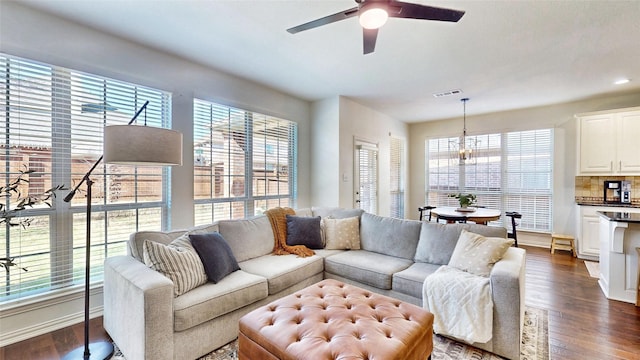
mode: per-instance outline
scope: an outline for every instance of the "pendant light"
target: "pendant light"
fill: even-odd
[[[468,98],[461,99],[463,106],[463,131],[462,136],[457,139],[451,140],[449,144],[450,146],[452,160],[457,160],[460,165],[476,165],[477,141],[475,137],[468,137],[466,133],[466,102],[470,100]]]

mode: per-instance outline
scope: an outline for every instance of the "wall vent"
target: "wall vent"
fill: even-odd
[[[438,93],[434,93],[433,96],[437,98],[461,94],[463,91],[459,89],[454,89],[456,90],[451,90],[443,92]]]

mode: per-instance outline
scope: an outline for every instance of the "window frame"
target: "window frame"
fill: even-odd
[[[466,164],[460,166],[456,160],[452,160],[447,145],[451,137],[425,139],[425,203],[434,206],[458,206],[457,200],[447,196],[453,193],[472,193],[478,196],[478,205],[493,208],[498,208],[501,212],[512,211],[520,212],[523,216],[519,226],[519,230],[544,233],[550,233],[553,228],[553,188],[554,130],[550,128],[485,134],[476,136],[480,139],[478,149],[478,163],[474,165]],[[515,171],[507,171],[510,153],[507,145],[510,137],[527,135],[527,145],[531,146],[532,142],[535,149],[542,149],[539,153],[523,156],[528,158],[539,156],[545,169],[539,171],[539,175],[546,178],[548,187],[542,190],[528,191],[526,186],[519,191],[515,190],[509,185],[519,173]],[[488,171],[486,175],[499,177],[499,192],[492,188],[476,188],[470,191],[465,179],[468,172],[483,163],[483,156],[486,163],[495,163],[499,157],[499,169]],[[537,200],[542,199],[542,203],[536,202],[533,207],[525,205],[526,201],[517,202],[512,199],[526,196],[533,197]],[[434,189],[430,180],[439,174],[443,174],[443,185],[438,189]],[[502,215],[500,220],[488,224],[510,228],[509,219]],[[433,172],[437,159],[441,159],[443,172]],[[535,141],[536,134],[547,134],[539,146]],[[453,178],[457,180],[458,185],[452,185],[444,180]],[[497,154],[496,142],[499,137],[499,154]],[[483,146],[483,141],[494,144]],[[521,142],[519,150],[525,145]]]
[[[171,94],[161,90],[0,53],[1,72],[0,91],[5,111],[5,126],[0,132],[5,144],[11,144],[3,149],[4,160],[13,152],[22,153],[25,146],[13,138],[39,139],[50,141],[49,159],[44,168],[50,167],[50,172],[42,175],[46,184],[64,185],[73,189],[102,152],[102,130],[105,124],[127,124],[147,96],[151,102],[143,117],[153,126],[171,128]],[[137,167],[125,167],[101,163],[92,174],[91,179],[94,183],[92,189],[91,284],[102,283],[103,261],[107,256],[126,255],[126,243],[131,230],[162,230],[170,227],[169,201],[170,183],[170,169],[141,170]],[[21,212],[21,218],[41,217],[48,232],[48,247],[34,253],[16,253],[9,244],[31,242],[21,238],[16,241],[15,236],[27,236],[38,229],[30,227],[18,231],[7,225],[1,230],[5,248],[0,257],[16,257],[16,262],[31,269],[30,274],[45,273],[44,286],[27,287],[32,275],[21,277],[20,273],[15,274],[24,288],[16,290],[11,278],[17,269],[6,275],[0,288],[0,305],[29,298],[35,299],[84,283],[86,243],[86,202],[84,185],[69,204],[62,201],[68,191],[59,192],[50,207],[43,206]],[[45,72],[40,88],[49,88],[44,96],[35,94],[39,86],[22,86],[32,80],[34,68]],[[9,162],[3,160],[4,165],[0,181],[7,182],[15,177]],[[38,134],[24,127],[27,122],[50,125],[50,129]],[[49,264],[43,265],[29,264],[28,258],[45,255]],[[113,197],[114,192],[107,186],[118,182],[121,187],[120,197]],[[145,224],[151,209],[155,212],[152,228]],[[148,184],[160,182],[149,192],[145,186],[145,178]],[[146,201],[141,198],[145,194],[155,200]],[[129,223],[129,228],[121,226]],[[127,212],[132,215],[119,215]]]
[[[293,121],[200,99],[194,98],[193,138],[194,146],[194,225],[202,225],[220,220],[237,219],[259,215],[269,208],[277,206],[295,207],[297,196],[297,138],[298,124]],[[226,155],[219,167],[222,172],[221,179],[228,179],[228,185],[222,182],[221,187],[227,187],[228,195],[216,196],[215,190],[210,192],[210,196],[199,195],[198,178],[210,177],[210,180],[203,179],[205,184],[209,183],[214,188],[218,182],[213,158]],[[214,128],[228,125],[228,140],[223,140],[222,147],[224,151],[214,151]],[[239,159],[241,153],[232,151],[233,145],[242,148],[244,167],[243,173],[231,170],[231,164]],[[234,134],[234,142],[231,141],[231,128],[234,117],[243,119],[242,129]],[[267,194],[269,182],[277,182],[277,194]],[[234,186],[232,178],[243,180],[242,191]],[[280,194],[280,185],[284,180],[286,175],[287,191]],[[208,167],[210,175],[198,175],[197,172]],[[286,160],[282,160],[281,147],[286,149]],[[258,194],[263,188],[259,186],[262,179],[265,194]],[[218,130],[218,137],[223,134],[225,130]],[[207,140],[207,128],[211,130]],[[257,206],[262,201],[265,206]],[[273,175],[267,175],[272,170]]]

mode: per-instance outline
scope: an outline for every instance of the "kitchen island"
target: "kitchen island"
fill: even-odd
[[[608,299],[617,300],[635,304],[636,300],[637,286],[638,253],[635,249],[640,246],[640,213],[626,212],[615,212],[603,211],[598,213],[600,217],[599,237],[600,241],[600,251],[599,255],[600,265],[600,275],[599,284],[603,292]]]

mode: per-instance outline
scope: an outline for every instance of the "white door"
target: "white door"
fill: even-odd
[[[355,153],[354,164],[355,171],[354,180],[354,190],[355,194],[354,199],[354,208],[360,208],[371,214],[377,214],[378,198],[378,148],[376,144],[360,141],[355,141]]]

